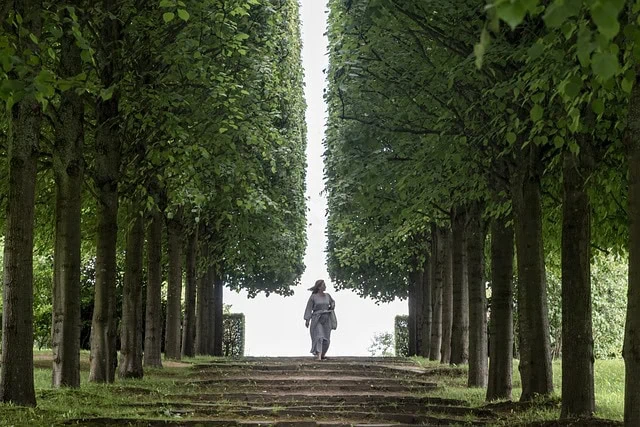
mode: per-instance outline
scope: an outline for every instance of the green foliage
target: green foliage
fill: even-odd
[[[326,186],[329,208],[327,253],[329,272],[337,286],[353,289],[360,295],[380,300],[407,296],[408,276],[419,264],[431,223],[447,225],[451,208],[480,199],[486,206],[485,219],[511,215],[510,174],[529,168],[542,176],[544,248],[551,262],[559,260],[562,230],[562,153],[583,153],[588,160],[587,190],[592,203],[592,246],[620,258],[616,261],[594,256],[593,271],[594,332],[597,358],[619,357],[623,324],[624,290],[623,263],[628,243],[627,191],[625,153],[623,147],[627,100],[636,78],[636,61],[640,32],[636,23],[640,8],[623,1],[606,2],[575,0],[497,0],[489,3],[486,16],[479,15],[476,2],[433,2],[380,0],[343,2],[330,1],[329,36],[330,48],[329,85],[326,96],[329,107],[329,122],[325,142]],[[556,353],[560,354],[560,293],[559,268],[548,271],[551,325]],[[518,160],[531,145],[541,154],[523,164]],[[502,19],[510,28],[499,26]]]
[[[224,315],[223,320],[224,335],[223,338],[223,351],[225,357],[240,357],[244,356],[245,338],[245,316],[241,313],[229,313]]]
[[[328,270],[337,287],[350,288],[362,295],[381,301],[407,296],[408,273],[421,265],[431,223],[445,221],[453,204],[482,197],[484,182],[475,177],[480,170],[466,162],[468,175],[456,173],[462,162],[476,157],[469,149],[472,141],[463,129],[465,119],[461,113],[470,107],[463,97],[451,97],[448,92],[454,79],[473,67],[466,57],[451,56],[441,45],[424,37],[423,17],[432,14],[416,3],[405,3],[406,9],[395,2],[349,2],[332,1],[329,28],[330,53],[329,88],[326,95],[329,111],[325,158],[327,195],[330,215],[328,221]],[[433,7],[447,13],[458,13],[442,2],[435,2]],[[447,60],[446,71],[437,64]]]
[[[116,55],[106,58],[96,53],[104,47],[98,30],[109,16],[100,2],[75,7],[45,1],[41,12],[44,32],[37,38],[21,27],[21,17],[10,14],[0,33],[0,101],[4,104],[0,117],[0,156],[6,156],[6,139],[11,127],[5,111],[28,92],[36,92],[47,118],[44,123],[38,184],[36,244],[47,257],[53,249],[55,190],[50,164],[55,137],[51,123],[55,123],[62,92],[75,90],[85,98],[86,124],[84,157],[87,175],[92,176],[98,167],[95,157],[96,100],[117,100],[119,113],[117,130],[122,143],[119,189],[121,202],[143,200],[145,214],[160,209],[167,218],[182,210],[185,233],[202,226],[200,241],[209,244],[209,253],[201,252],[201,268],[214,264],[223,271],[227,285],[235,289],[246,288],[252,296],[260,292],[289,294],[304,270],[303,256],[306,245],[305,176],[305,155],[306,141],[298,3],[293,0],[274,1],[270,0],[166,0],[144,3],[127,1],[118,3],[117,18],[122,26]],[[50,311],[51,263],[37,263],[36,270],[36,332],[39,346],[48,342],[46,313]],[[60,78],[60,40],[68,26],[82,52],[83,72],[71,78]],[[95,207],[96,183],[88,178],[83,211],[83,259],[88,259],[95,250]],[[122,212],[119,221],[119,257],[123,256],[124,232],[128,220]],[[102,69],[113,66],[113,81],[102,82]],[[21,49],[21,42],[26,37],[40,49]],[[0,164],[0,177],[6,177],[7,166]],[[1,180],[4,194],[8,178]],[[0,225],[4,225],[4,215],[0,215]]]
[[[408,334],[408,316],[404,315],[396,315],[394,323],[394,331],[395,351],[395,355],[399,357],[407,357],[409,353]]]
[[[371,345],[368,347],[368,351],[371,356],[391,357],[395,355],[395,338],[393,333],[387,332],[380,332],[382,333],[377,333],[373,336]]]
[[[591,267],[592,287],[592,313],[594,348],[594,355],[596,359],[603,359],[620,358],[622,354],[623,336],[625,330],[621,327],[625,320],[627,300],[627,287],[628,267],[626,262],[621,256],[598,254],[594,255]],[[549,305],[550,334],[555,357],[561,357],[561,277],[558,263],[550,259],[547,278]]]

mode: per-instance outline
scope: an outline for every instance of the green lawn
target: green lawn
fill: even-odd
[[[622,421],[624,412],[624,363],[622,359],[613,360],[596,360],[595,369],[596,416],[613,420]],[[514,420],[519,417],[523,421],[527,421],[558,418],[560,413],[560,399],[562,378],[561,371],[561,360],[553,362],[554,386],[556,394],[546,402],[541,402],[537,407],[514,416]],[[466,387],[466,378],[443,376],[438,378],[438,382],[445,386],[435,393],[442,397],[455,398],[469,401],[473,406],[481,406],[485,404],[485,389],[470,389]],[[517,361],[514,361],[513,374],[513,401],[518,400],[522,391]],[[439,363],[430,361],[420,358],[415,358],[416,362],[425,367],[433,367],[440,366]]]

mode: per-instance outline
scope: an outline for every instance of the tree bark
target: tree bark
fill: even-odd
[[[181,352],[183,357],[193,357],[195,353],[196,317],[196,289],[197,285],[196,280],[198,230],[196,228],[189,236],[186,251],[186,277],[185,300],[185,310],[182,341],[182,347]]]
[[[168,276],[167,307],[165,337],[165,358],[170,359],[181,359],[181,306],[182,284],[182,247],[181,236],[182,228],[177,214],[175,217],[167,221],[167,232],[168,238],[167,242],[169,269]]]
[[[117,336],[115,320],[115,296],[117,271],[116,258],[118,199],[118,186],[121,162],[121,144],[118,126],[119,109],[118,94],[114,93],[109,100],[98,99],[96,107],[95,161],[96,169],[94,179],[98,193],[97,210],[96,275],[95,284],[94,307],[91,334],[91,346],[89,382],[114,382],[117,362],[116,340]],[[101,32],[102,47],[98,53],[102,67],[99,72],[101,82],[106,87],[113,85],[116,79],[114,66],[117,62],[118,42],[120,38],[120,32],[116,0],[103,0],[104,11],[111,15],[105,17]]]
[[[468,285],[466,276],[465,257],[465,232],[466,212],[461,208],[455,208],[452,214],[452,260],[453,264],[452,273],[453,280],[452,287],[453,311],[452,324],[451,347],[450,364],[467,364],[469,355],[469,308]]]
[[[432,224],[432,247],[431,266],[432,280],[431,278],[433,292],[432,297],[432,319],[431,332],[430,355],[430,360],[436,361],[441,359],[442,329],[442,304],[443,290],[444,268],[444,254],[443,237],[445,232],[442,228]]]
[[[625,140],[627,155],[629,180],[628,212],[630,225],[629,238],[629,268],[628,299],[626,317],[623,355],[625,363],[625,406],[624,419],[626,427],[640,425],[640,77],[640,68],[636,68],[636,82],[632,90],[629,106],[627,134]]]
[[[580,417],[591,416],[595,411],[594,376],[594,352],[593,348],[590,262],[591,258],[590,247],[591,242],[590,219],[591,206],[586,189],[586,182],[588,171],[584,163],[584,158],[589,151],[587,146],[589,136],[579,134],[580,156],[567,151],[563,153],[563,211],[562,236],[562,397],[561,418]]]
[[[424,338],[424,302],[423,271],[412,271],[410,275],[413,286],[415,290],[414,296],[415,312],[414,320],[416,355],[419,356],[423,356],[424,346],[423,340]]]
[[[143,378],[143,359],[142,336],[143,321],[142,304],[142,267],[143,261],[144,231],[143,219],[134,205],[131,214],[135,219],[127,235],[124,285],[123,290],[123,301],[121,327],[121,351],[119,373],[120,378]]]
[[[215,289],[215,285],[217,278],[217,272],[216,267],[212,265],[209,270],[209,276],[207,280],[207,286],[206,290],[208,293],[208,305],[207,310],[208,316],[208,335],[206,339],[207,345],[207,355],[215,356]]]
[[[33,236],[37,154],[39,149],[42,115],[40,104],[28,94],[24,99],[14,105],[11,110],[11,116],[8,157],[9,175],[4,248],[4,276],[2,330],[2,368],[0,372],[0,400],[24,406],[36,406],[33,376]],[[39,37],[41,28],[40,15],[43,6],[39,0],[17,0],[14,4],[16,11],[22,15],[24,27]],[[38,48],[32,44],[21,48]]]
[[[425,259],[421,268],[419,285],[422,289],[421,294],[421,308],[417,309],[421,317],[420,324],[421,330],[416,332],[419,342],[418,355],[425,358],[429,358],[430,354],[430,344],[432,321],[432,300],[431,277],[429,273],[430,263],[430,258],[429,254],[425,249]]]
[[[117,133],[112,127],[117,116],[117,103],[113,99],[108,101],[98,101],[97,112],[99,127],[96,133],[97,162],[96,181],[99,199],[97,206],[98,227],[97,231],[96,272],[95,292],[91,336],[90,374],[89,380],[93,382],[114,382],[116,362],[115,355],[115,341],[116,337],[115,322],[115,296],[117,268],[116,260],[118,197],[118,178],[120,158],[120,145]]]
[[[511,399],[512,391],[513,330],[513,274],[514,242],[513,229],[507,218],[500,217],[491,222],[491,282],[492,286],[490,336],[490,360],[488,386],[486,398],[489,401],[500,399]]]
[[[53,152],[53,165],[56,187],[56,215],[54,265],[54,276],[52,296],[52,344],[53,358],[52,387],[80,387],[80,340],[81,320],[80,316],[81,226],[81,215],[84,163],[83,158],[84,128],[84,104],[80,96],[73,90],[68,90],[62,93],[55,128],[56,141]],[[59,75],[64,78],[70,78],[80,74],[82,70],[81,51],[66,24],[61,42]]]
[[[209,353],[209,348],[208,339],[212,325],[209,324],[209,305],[210,294],[208,290],[209,284],[209,268],[203,268],[203,271],[200,271],[197,284],[198,287],[196,295],[197,299],[196,322],[196,335],[195,348],[196,354],[204,355]],[[207,253],[203,250],[203,254]]]
[[[417,355],[416,336],[416,288],[414,280],[410,276],[409,280],[408,297],[408,316],[407,320],[408,346],[408,356],[413,356]]]
[[[486,305],[486,292],[484,276],[484,252],[485,230],[482,219],[483,205],[479,202],[473,202],[470,207],[468,213],[468,219],[466,245],[468,272],[469,318],[469,360],[468,387],[486,387],[488,374],[488,347]]]
[[[453,291],[452,287],[453,281],[451,231],[447,228],[443,237],[443,268],[442,327],[441,359],[441,363],[449,364],[451,355],[451,343],[453,312]]]
[[[223,338],[224,332],[223,315],[224,280],[221,274],[217,274],[214,284],[214,348],[213,350],[214,356],[223,356]]]
[[[144,356],[144,366],[149,367],[162,368],[162,356],[161,352],[162,338],[162,311],[161,302],[162,280],[162,232],[163,218],[161,212],[155,211],[151,216],[147,232],[147,279],[146,302],[145,327]]]
[[[543,251],[540,171],[539,147],[530,143],[518,156],[517,166],[512,173],[512,196],[514,217],[518,278],[518,309],[520,348],[520,362],[519,367],[522,383],[521,401],[530,400],[537,395],[550,395],[553,391],[552,373],[545,268]]]
[[[429,341],[427,338],[427,317],[426,319],[427,311],[425,301],[425,279],[424,281],[425,272],[420,270],[411,272],[411,280],[415,289],[415,325],[416,347],[416,356],[429,357]],[[421,268],[424,266],[416,266],[416,268]]]

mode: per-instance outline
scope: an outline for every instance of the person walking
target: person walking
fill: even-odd
[[[324,360],[330,344],[331,330],[337,328],[337,323],[334,312],[335,306],[335,302],[331,296],[326,292],[326,283],[321,279],[316,281],[313,287],[309,289],[312,293],[308,301],[304,314],[305,326],[310,329],[311,343],[311,352],[317,360]]]

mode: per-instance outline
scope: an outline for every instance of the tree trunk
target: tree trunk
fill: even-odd
[[[35,406],[36,402],[33,377],[33,237],[37,154],[39,149],[42,115],[40,104],[30,95],[12,106],[8,153],[9,176],[4,247],[4,276],[2,334],[2,368],[0,372],[0,400],[26,406]],[[41,1],[35,0],[15,1],[15,9],[23,16],[23,26],[39,37],[41,28],[40,13],[42,8]]]
[[[181,351],[183,357],[193,357],[195,354],[196,317],[196,277],[197,247],[198,233],[196,228],[189,236],[186,251],[186,277],[185,300],[185,311],[182,340],[182,347]]]
[[[52,296],[52,342],[53,358],[52,387],[80,387],[80,336],[81,320],[80,316],[81,226],[81,213],[83,180],[84,104],[80,96],[73,90],[68,90],[62,93],[55,129],[56,142],[53,153],[53,165],[56,187],[56,217],[54,263],[54,276]],[[61,51],[59,75],[64,78],[72,78],[82,71],[81,51],[66,24],[61,43]]]
[[[118,186],[121,158],[121,144],[118,127],[119,123],[118,94],[114,93],[109,100],[98,99],[96,107],[95,161],[96,169],[94,179],[98,193],[97,216],[96,271],[94,305],[91,334],[91,349],[89,382],[114,382],[117,362],[116,340],[117,334],[115,320],[115,297],[117,269],[116,258],[118,199]],[[115,0],[104,0],[103,5],[106,13],[112,13],[111,17],[106,17],[101,30],[101,49],[98,53],[103,65],[99,72],[101,82],[107,87],[115,83],[114,66],[117,62],[118,42],[120,38],[119,22],[117,18],[117,5]]]
[[[636,68],[636,81],[631,94],[629,106],[627,134],[625,140],[627,150],[629,181],[628,211],[630,227],[629,236],[629,268],[628,301],[626,317],[623,355],[625,363],[625,409],[624,420],[626,426],[635,426],[640,425],[640,77],[640,68]]]
[[[522,153],[518,153],[520,160],[518,167],[512,172],[512,196],[514,217],[518,278],[518,309],[520,348],[520,370],[523,390],[520,401],[530,400],[537,395],[550,395],[553,391],[546,283],[546,275],[544,261],[542,233],[542,221],[539,166],[540,168],[539,147],[529,144]]]
[[[429,273],[430,264],[430,258],[429,254],[425,249],[425,259],[422,267],[420,284],[422,288],[422,309],[420,311],[422,318],[421,324],[422,328],[419,339],[420,341],[420,346],[418,355],[425,358],[429,358],[430,354],[430,344],[432,321],[432,301],[431,276]]]
[[[196,337],[195,348],[196,354],[204,355],[209,353],[209,346],[208,339],[212,325],[209,324],[209,305],[210,294],[208,290],[210,273],[209,275],[209,268],[205,268],[199,274],[197,285],[198,287],[196,295],[197,299],[196,324]],[[206,254],[206,250],[203,250],[203,254]]]
[[[167,221],[168,248],[168,263],[169,261],[167,300],[166,328],[165,333],[165,358],[170,359],[181,359],[181,306],[182,284],[182,257],[181,226],[179,218],[175,217]]]
[[[468,387],[486,387],[488,374],[488,354],[486,304],[486,293],[484,275],[484,252],[485,230],[482,219],[483,205],[478,202],[473,202],[470,207],[468,214],[467,236],[466,241],[468,273],[469,315],[469,360]]]
[[[161,212],[155,211],[151,216],[147,232],[147,278],[145,328],[144,355],[144,366],[149,367],[162,368],[162,357],[161,353],[162,345],[162,309],[161,302],[162,280],[162,233],[163,217]]]
[[[97,106],[98,128],[96,135],[97,160],[96,183],[99,198],[97,206],[98,227],[97,232],[96,267],[94,306],[91,334],[90,382],[113,382],[116,364],[115,355],[115,296],[117,268],[116,259],[118,197],[118,177],[120,158],[120,145],[117,132],[112,126],[117,116],[117,103],[112,99],[108,101],[99,101]]]
[[[432,324],[431,329],[430,360],[440,360],[441,356],[442,330],[442,305],[443,289],[444,267],[444,255],[443,238],[445,231],[434,224],[432,226],[432,254],[431,259],[432,287],[433,291],[432,300]]]
[[[591,257],[590,248],[591,241],[590,224],[590,215],[591,209],[589,197],[586,190],[586,181],[588,174],[585,160],[591,144],[587,135],[577,135],[580,146],[580,155],[575,155],[566,150],[563,154],[563,190],[562,259],[562,399],[561,418],[580,417],[590,417],[595,411],[594,376],[594,358],[592,324],[592,312],[590,266]]]
[[[416,356],[423,356],[424,348],[424,341],[423,343],[424,335],[424,297],[423,274],[422,271],[412,271],[410,274],[412,285],[415,290],[414,295],[415,313],[414,328],[416,352]]]
[[[491,282],[492,286],[490,340],[490,361],[488,386],[486,399],[490,401],[500,399],[511,399],[512,387],[513,333],[513,277],[514,239],[512,226],[508,224],[508,218],[501,217],[492,221],[491,226]]]
[[[121,327],[121,351],[119,373],[120,378],[143,378],[143,372],[142,329],[143,325],[142,314],[142,267],[143,261],[144,231],[143,219],[134,205],[131,210],[132,215],[135,219],[127,235],[125,269],[123,293],[123,301]]]
[[[451,347],[450,364],[467,364],[469,355],[469,308],[468,285],[466,276],[465,259],[465,232],[466,212],[460,208],[455,208],[452,214],[452,260],[453,264],[452,273],[453,282],[452,287],[453,311],[452,324]]]
[[[208,335],[206,339],[207,345],[207,355],[215,356],[215,289],[215,285],[217,278],[217,271],[214,265],[209,268],[209,275],[207,281],[207,286],[206,290],[208,293],[208,303],[207,312],[209,316],[208,321]]]
[[[214,352],[214,356],[223,356],[223,336],[224,332],[223,315],[224,280],[221,274],[217,274],[214,284]]]
[[[417,355],[416,336],[416,306],[417,308],[416,299],[416,288],[413,277],[410,275],[409,281],[408,296],[408,316],[407,320],[408,348],[408,356],[413,356]]]
[[[442,322],[441,363],[449,364],[451,355],[451,342],[453,313],[453,291],[452,287],[453,281],[452,275],[453,271],[452,264],[452,254],[451,231],[446,229],[443,238],[443,265]]]

